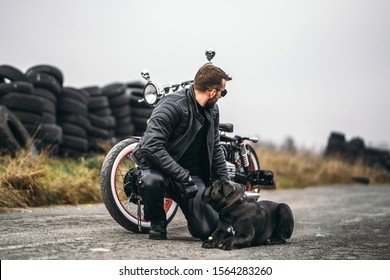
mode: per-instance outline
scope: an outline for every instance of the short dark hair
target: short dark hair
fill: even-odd
[[[198,71],[195,77],[194,82],[194,87],[195,89],[203,92],[214,87],[220,87],[222,84],[222,80],[225,79],[226,81],[229,80],[229,77],[223,70],[216,66],[210,63],[208,63],[201,67]]]

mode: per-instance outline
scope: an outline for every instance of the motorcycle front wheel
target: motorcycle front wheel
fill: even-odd
[[[128,138],[116,144],[108,153],[103,162],[100,175],[100,186],[104,204],[112,217],[123,227],[133,232],[140,233],[148,233],[150,226],[150,222],[144,219],[143,204],[139,205],[132,200],[125,191],[125,184],[130,182],[126,181],[126,179],[128,172],[137,167],[136,163],[129,157],[139,141],[137,138]],[[171,199],[166,198],[164,202],[164,210],[165,210],[168,224],[172,220],[175,215],[178,208],[178,205]]]

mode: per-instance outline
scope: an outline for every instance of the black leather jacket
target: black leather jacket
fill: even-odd
[[[197,108],[193,86],[166,96],[158,103],[151,116],[145,132],[139,143],[132,154],[136,163],[142,167],[158,169],[166,175],[179,182],[185,182],[189,176],[189,171],[180,166],[177,162],[183,155],[197,134],[203,123],[203,118]],[[226,164],[220,142],[218,129],[219,123],[219,110],[216,104],[213,109],[205,108],[205,113],[210,125],[207,134],[207,143],[209,174],[205,174],[205,178],[222,179],[229,179]]]

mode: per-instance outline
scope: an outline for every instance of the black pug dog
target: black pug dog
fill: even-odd
[[[289,206],[283,203],[277,203],[270,201],[257,201],[246,196],[244,186],[235,182],[218,180],[214,183],[202,193],[202,198],[203,202],[210,204],[214,210],[218,212],[220,221],[215,231],[202,245],[203,248],[220,248],[228,251],[234,247],[239,248],[262,245],[269,245],[282,244],[286,243],[286,239],[290,238],[292,234],[294,226],[294,221],[292,212]]]

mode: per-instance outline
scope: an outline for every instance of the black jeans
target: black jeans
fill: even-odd
[[[166,177],[160,172],[154,169],[144,169],[142,177],[141,195],[144,203],[144,207],[145,219],[152,221],[157,220],[165,219],[164,202],[164,197],[168,197],[173,199],[178,204],[186,218],[189,231],[192,236],[204,240],[208,238],[213,233],[217,226],[218,222],[218,214],[214,211],[210,205],[206,204],[200,199],[205,187],[204,181],[199,177],[191,177],[199,189],[196,195],[193,199],[184,199],[181,194],[182,187],[178,182]]]

